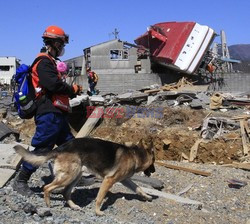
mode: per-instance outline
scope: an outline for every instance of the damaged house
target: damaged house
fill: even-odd
[[[15,74],[16,70],[16,68],[20,65],[19,60],[15,57],[11,57],[5,56],[7,57],[0,57],[0,83],[1,85],[6,84],[11,84],[11,80],[13,75]]]
[[[64,61],[69,65],[70,69],[79,69],[79,65],[81,64],[81,75],[78,79],[79,83],[83,84],[85,90],[88,86],[86,74],[86,68],[89,67],[98,74],[99,78],[98,87],[102,94],[109,93],[120,93],[129,90],[129,89],[134,90],[139,89],[144,86],[148,86],[154,84],[161,84],[161,80],[157,74],[152,73],[151,68],[151,64],[149,56],[141,55],[140,53],[140,49],[135,45],[117,39],[116,39],[89,47],[83,50],[84,56]]]

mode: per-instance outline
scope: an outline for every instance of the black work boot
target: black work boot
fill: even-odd
[[[34,193],[29,187],[27,183],[32,173],[32,172],[21,169],[21,170],[15,181],[13,185],[13,190],[18,191],[16,192],[24,196],[29,197],[35,194]]]

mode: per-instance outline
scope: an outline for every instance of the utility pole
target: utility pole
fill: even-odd
[[[222,57],[228,59],[230,59],[230,56],[228,48],[226,39],[226,35],[224,31],[225,30],[221,30],[221,43]],[[232,72],[232,63],[228,62],[226,62],[226,66],[227,72]]]
[[[119,30],[118,32],[117,28],[115,28],[114,32],[111,33],[115,36],[115,39],[118,39],[119,38],[118,33],[119,35]]]

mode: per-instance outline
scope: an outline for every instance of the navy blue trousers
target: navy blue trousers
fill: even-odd
[[[89,88],[92,95],[96,95],[96,92],[95,87],[97,83],[95,82],[89,82]]]
[[[58,113],[48,113],[40,115],[39,115],[35,117],[36,131],[32,139],[31,144],[35,148],[33,152],[36,154],[41,154],[47,152],[53,149],[55,145],[59,146],[60,145],[74,138],[74,137],[71,132],[69,126],[68,121],[65,115]],[[30,172],[35,172],[38,167],[36,167],[29,163],[25,161],[22,164],[22,169],[24,169]]]

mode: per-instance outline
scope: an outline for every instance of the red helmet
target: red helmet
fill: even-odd
[[[68,43],[69,37],[67,34],[65,34],[64,30],[61,28],[57,26],[52,25],[52,26],[47,27],[45,31],[44,32],[42,37],[44,38],[55,39],[60,39],[66,44]]]

